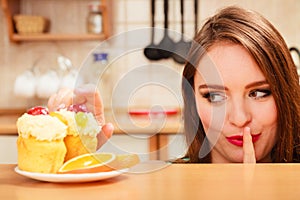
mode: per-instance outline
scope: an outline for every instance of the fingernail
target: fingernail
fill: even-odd
[[[244,130],[250,133],[250,127],[245,127],[245,129]]]
[[[66,108],[66,105],[63,103],[58,106],[58,110]]]
[[[107,127],[108,126],[112,129],[114,129],[114,127],[112,123],[107,123]]]

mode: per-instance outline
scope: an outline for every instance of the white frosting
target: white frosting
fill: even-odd
[[[69,130],[67,134],[70,135],[76,136],[79,135],[88,135],[92,137],[96,137],[99,132],[100,132],[101,128],[101,126],[99,126],[97,121],[92,113],[84,113],[87,115],[88,119],[86,126],[84,128],[77,125],[75,118],[75,112],[69,111],[65,109],[62,109],[59,111],[56,112],[60,114],[67,120]]]
[[[96,137],[96,135],[100,132],[101,128],[98,124],[98,123],[95,118],[93,114],[91,113],[86,113],[88,118],[87,124],[85,128],[83,128],[79,126],[78,125],[78,130],[80,133],[80,134],[84,135],[88,135],[92,137]]]
[[[17,120],[17,126],[19,135],[23,137],[23,138],[27,138],[30,136],[34,137],[38,140],[46,140],[50,141],[59,139],[63,139],[66,136],[67,132],[67,126],[58,119],[58,118],[47,115],[32,115],[25,113]]]

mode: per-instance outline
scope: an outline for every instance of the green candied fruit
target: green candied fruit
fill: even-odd
[[[75,115],[75,119],[78,126],[83,127],[85,127],[87,124],[88,120],[88,116],[83,112],[77,112]]]

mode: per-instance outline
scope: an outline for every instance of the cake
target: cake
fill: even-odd
[[[66,123],[67,127],[67,134],[64,140],[67,150],[66,156],[65,157],[65,161],[77,156],[87,153],[94,153],[97,149],[97,134],[100,132],[101,128],[96,120],[94,116],[91,112],[81,112],[83,111],[76,112],[65,109],[61,109],[63,110],[56,111],[54,115],[60,115],[60,119]]]
[[[19,135],[17,141],[18,161],[18,165],[19,169],[26,171],[34,172],[47,173],[56,173],[61,166],[64,162],[65,156],[67,151],[66,147],[64,143],[64,139],[67,133],[67,127],[62,121],[55,117],[49,116],[46,108],[40,107],[35,107],[22,115],[17,121],[17,127]]]
[[[96,152],[97,148],[97,134],[100,132],[101,128],[92,113],[85,110],[76,110],[72,107],[49,113],[47,108],[39,106],[30,109],[17,120],[17,127],[19,136],[17,140],[18,160],[18,165],[19,169],[32,172],[49,173],[57,173],[58,169],[62,166],[64,162],[70,159],[83,154]]]

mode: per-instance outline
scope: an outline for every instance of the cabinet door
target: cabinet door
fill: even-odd
[[[15,135],[0,135],[0,164],[16,164],[17,162],[17,143],[16,145],[17,140],[17,136]]]

